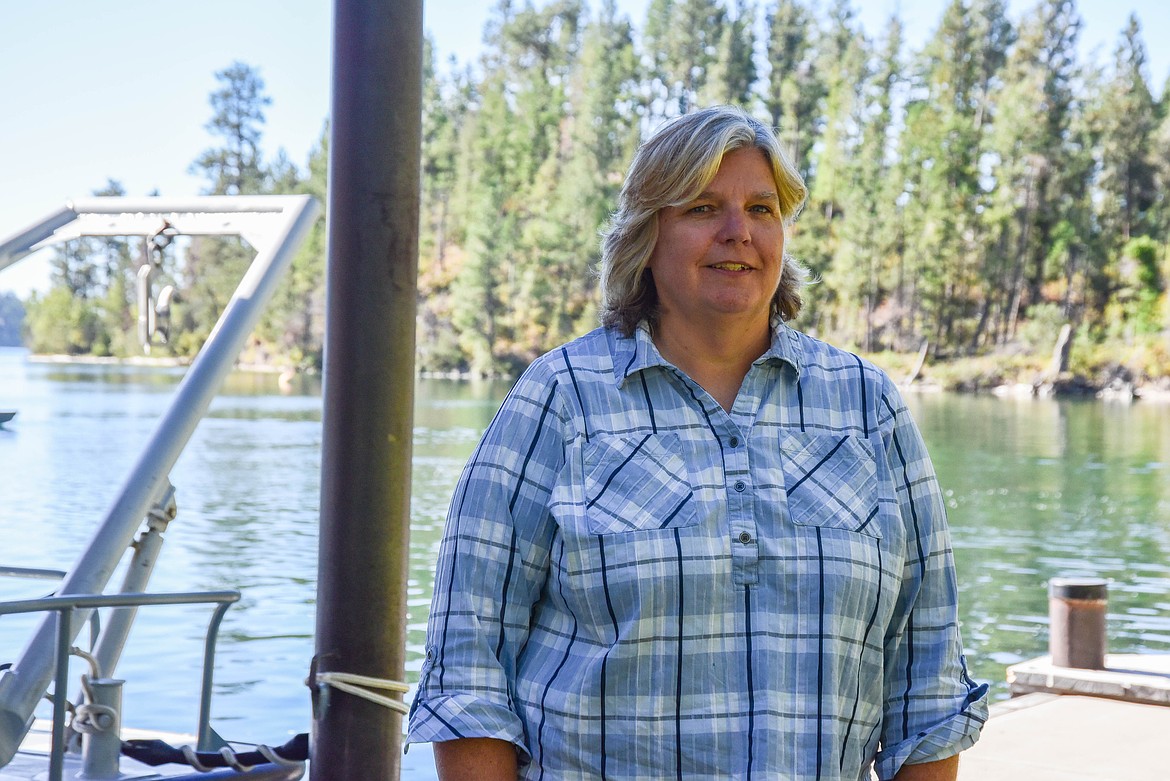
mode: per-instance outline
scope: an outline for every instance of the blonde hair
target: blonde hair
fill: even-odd
[[[713,180],[726,153],[750,146],[761,150],[771,168],[785,225],[792,225],[808,193],[799,173],[784,155],[773,131],[737,107],[715,106],[676,118],[658,129],[637,151],[619,196],[619,205],[603,235],[601,261],[602,323],[631,336],[640,321],[656,322],[658,301],[652,277],[645,268],[658,239],[658,212],[665,207],[681,205],[697,197]],[[803,303],[800,294],[808,271],[786,253],[776,295],[772,302],[772,311],[788,321],[798,314]]]

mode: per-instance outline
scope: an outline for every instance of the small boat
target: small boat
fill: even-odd
[[[15,410],[0,410],[0,427],[12,420],[15,416],[17,414]]]

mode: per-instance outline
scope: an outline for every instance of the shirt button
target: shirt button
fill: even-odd
[[[746,484],[742,481],[736,481],[733,486],[735,491],[739,492],[743,492],[746,488]]]
[[[729,446],[732,448],[736,448],[739,444],[739,440],[737,436],[732,436],[729,441]]]
[[[752,538],[750,532],[744,531],[739,534],[738,538],[739,542],[743,544],[747,544],[751,542]]]

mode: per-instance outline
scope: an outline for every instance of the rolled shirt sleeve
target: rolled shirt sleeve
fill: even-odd
[[[916,764],[945,759],[975,744],[987,715],[987,684],[978,685],[969,677],[962,651],[957,612],[957,584],[943,501],[931,462],[921,436],[896,388],[887,378],[882,403],[892,423],[887,436],[886,458],[897,489],[898,504],[907,532],[907,551],[898,608],[895,612],[903,620],[889,628],[886,639],[885,709],[881,745],[874,764],[880,780],[892,779],[904,764]]]
[[[428,742],[474,737],[496,738],[511,742],[519,749],[522,762],[529,756],[523,724],[515,711],[513,689],[517,659],[528,637],[531,613],[547,578],[550,545],[554,531],[548,509],[550,492],[564,461],[565,422],[557,402],[557,380],[538,363],[521,377],[502,405],[465,468],[454,493],[439,553],[424,662],[417,693],[409,718],[407,742]]]

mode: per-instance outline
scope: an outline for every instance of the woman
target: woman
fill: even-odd
[[[609,779],[658,778],[863,779],[873,766],[882,779],[954,779],[958,753],[973,743],[986,716],[986,688],[970,681],[961,655],[953,564],[940,494],[924,445],[895,387],[880,369],[786,326],[799,310],[803,270],[784,254],[785,233],[807,190],[768,129],[736,108],[716,107],[678,118],[643,144],[632,165],[603,248],[604,327],[541,357],[517,382],[471,458],[455,493],[440,553],[424,663],[407,739],[434,742],[440,778]]]

